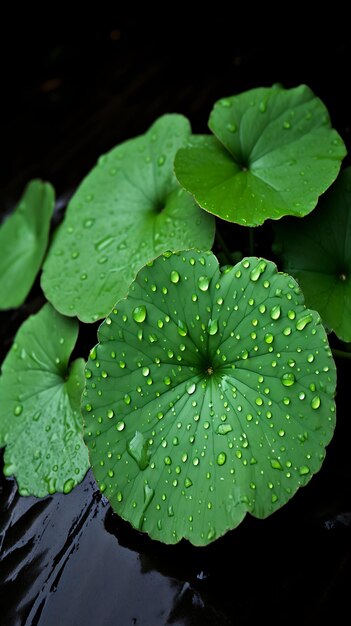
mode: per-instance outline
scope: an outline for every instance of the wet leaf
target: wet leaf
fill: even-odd
[[[304,216],[316,206],[319,197],[336,178],[340,168],[340,163],[346,154],[346,149],[338,133],[332,129],[327,109],[306,85],[286,90],[280,87],[254,89],[235,96],[219,100],[215,105],[209,120],[209,127],[215,136],[201,136],[192,140],[192,146],[181,149],[176,155],[175,164],[176,175],[182,186],[193,194],[200,206],[223,219],[244,225],[255,226],[261,224],[268,218],[278,219],[285,215]]]
[[[316,312],[305,308],[300,289],[292,278],[277,271],[273,263],[252,256],[221,272],[214,254],[188,251],[163,255],[139,272],[126,299],[120,301],[99,329],[99,343],[91,352],[86,371],[87,381],[82,400],[86,439],[95,476],[101,489],[117,512],[135,527],[166,543],[174,543],[184,537],[197,546],[207,544],[239,524],[247,512],[261,518],[268,516],[289,500],[300,486],[305,485],[320,467],[333,432],[335,420],[335,368],[324,329]]]
[[[54,207],[55,193],[52,186],[39,180],[33,180],[27,185],[21,198],[13,213],[5,220],[0,229],[0,288],[1,292],[0,309],[7,309],[20,306],[25,300],[33,284],[42,262],[48,242],[50,222]]]
[[[0,381],[0,445],[6,445],[4,472],[6,476],[15,475],[21,495],[34,495],[40,497],[56,492],[68,493],[82,480],[89,466],[87,449],[83,442],[80,408],[80,399],[84,383],[84,361],[78,358],[68,366],[68,361],[75,344],[78,333],[77,322],[61,316],[47,303],[37,314],[28,318],[19,329],[12,347],[3,363]]]
[[[183,115],[164,115],[153,124],[146,134],[121,144],[100,159],[98,164],[86,177],[69,204],[64,221],[59,230],[44,266],[42,286],[48,299],[61,313],[71,316],[76,315],[85,322],[91,322],[107,315],[116,301],[126,295],[129,285],[140,267],[169,248],[176,250],[184,247],[206,249],[212,246],[214,234],[214,219],[203,214],[190,195],[181,189],[173,173],[173,162],[176,151],[187,142],[191,132],[188,120]]]
[[[336,182],[321,200],[316,211],[302,221],[290,219],[276,225],[275,251],[281,258],[284,269],[294,275],[303,289],[307,304],[318,310],[325,324],[343,341],[351,342],[351,167],[342,171]]]

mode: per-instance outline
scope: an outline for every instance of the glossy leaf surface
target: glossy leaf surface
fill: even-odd
[[[20,306],[25,300],[33,284],[42,262],[48,242],[50,222],[53,211],[55,199],[55,193],[52,186],[39,180],[33,180],[27,186],[15,210],[0,227],[0,288],[1,292],[0,309],[7,309]]]
[[[89,466],[88,452],[83,440],[80,410],[80,399],[84,383],[84,360],[78,359],[68,366],[69,358],[77,339],[78,327],[76,321],[62,317],[47,303],[37,314],[28,318],[19,329],[13,345],[3,363],[0,381],[0,445],[6,445],[4,472],[6,476],[15,475],[21,495],[34,495],[40,497],[59,491],[67,493],[82,480]]]
[[[276,235],[275,250],[282,260],[284,269],[292,273],[301,285],[308,305],[318,310],[328,328],[334,330],[339,339],[351,343],[351,167],[342,172],[333,186],[322,199],[315,212],[303,220],[286,220],[276,225]]]
[[[173,163],[175,154],[179,148],[187,143],[191,132],[188,120],[183,115],[164,115],[154,123],[146,134],[121,144],[100,159],[98,164],[86,177],[69,204],[64,221],[59,229],[46,261],[42,278],[42,287],[48,299],[58,311],[69,316],[77,315],[84,322],[92,322],[107,315],[116,301],[126,295],[129,285],[142,265],[169,248],[176,250],[184,247],[206,249],[212,248],[214,233],[214,218],[202,212],[190,195],[181,189],[173,173]]]
[[[285,215],[304,216],[316,206],[319,197],[334,181],[339,171],[341,161],[347,152],[338,132],[332,129],[327,109],[306,85],[287,90],[278,87],[254,89],[235,96],[218,100],[209,118],[209,126],[214,136],[195,137],[191,146],[178,151],[175,161],[175,173],[182,186],[193,194],[200,206],[223,219],[243,225],[254,226],[261,224],[267,219],[278,219]]]
[[[300,289],[291,277],[278,273],[273,263],[252,256],[222,272],[214,254],[188,252],[163,255],[139,272],[126,299],[120,301],[99,329],[99,343],[91,352],[86,371],[86,389],[82,397],[86,440],[94,473],[101,489],[119,514],[137,528],[166,543],[174,543],[184,537],[196,545],[205,545],[238,525],[247,512],[262,518],[272,513],[289,500],[300,486],[305,485],[320,467],[325,454],[324,448],[332,437],[335,419],[335,367],[319,315],[305,307]]]

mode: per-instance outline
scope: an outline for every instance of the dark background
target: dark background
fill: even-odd
[[[66,19],[59,25],[55,16],[39,16],[28,25],[26,21],[2,23],[1,51],[1,134],[0,199],[2,208],[11,207],[29,177],[40,176],[51,180],[60,195],[74,188],[95,162],[99,155],[125,139],[141,133],[160,115],[166,112],[179,112],[189,117],[195,132],[206,132],[209,112],[218,98],[258,86],[269,86],[278,81],[288,88],[306,82],[325,103],[330,111],[333,123],[345,140],[349,141],[351,125],[350,111],[351,39],[342,15],[335,22],[330,10],[324,24],[309,25],[302,13],[295,22],[287,7],[274,26],[269,17],[242,11],[219,18],[190,17],[184,10],[176,12],[170,6],[168,14],[159,12],[158,22],[139,9],[116,17],[101,18],[101,11],[88,22]]]
[[[47,626],[104,626],[221,625],[264,623],[322,624],[329,619],[336,623],[350,620],[351,544],[351,468],[348,388],[351,368],[338,362],[338,426],[321,472],[288,505],[264,522],[247,518],[240,527],[208,547],[196,549],[186,543],[170,548],[152,541],[117,518],[97,490],[91,474],[68,496],[57,495],[40,500],[19,497],[13,480],[0,478],[0,624],[6,626],[32,625]],[[233,14],[193,18],[170,5],[157,21],[131,5],[130,12],[101,18],[97,9],[89,23],[73,22],[67,14],[61,27],[55,16],[38,16],[35,26],[15,20],[4,21],[1,41],[0,212],[10,212],[29,179],[38,176],[53,182],[58,194],[56,222],[77,184],[95,163],[99,155],[125,139],[144,132],[156,117],[166,112],[180,112],[189,117],[195,132],[205,132],[209,113],[215,100],[251,88],[281,82],[287,88],[306,82],[327,105],[333,123],[350,149],[351,99],[349,92],[351,42],[342,32],[343,15],[335,23],[329,15],[323,27],[306,25],[301,7],[295,26],[290,19],[293,7],[284,6],[275,26],[257,16],[254,29],[252,15]],[[21,311],[0,315],[1,350],[4,355],[21,320],[38,307],[41,300],[38,282]],[[235,249],[241,243],[230,241],[230,229],[227,242]],[[294,32],[284,30],[289,20]]]

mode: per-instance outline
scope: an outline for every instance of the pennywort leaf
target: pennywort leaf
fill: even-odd
[[[280,87],[254,89],[235,96],[219,100],[215,105],[209,119],[209,126],[214,135],[195,137],[191,146],[180,149],[176,155],[175,164],[176,175],[182,186],[192,194],[201,207],[225,220],[248,226],[255,226],[263,223],[267,218],[278,219],[285,215],[304,216],[316,206],[319,197],[336,178],[346,151],[344,144],[337,132],[332,129],[327,109],[306,85],[295,88],[286,90]]]
[[[175,250],[186,247],[211,248],[214,235],[214,218],[204,214],[191,197],[179,185],[173,173],[174,156],[178,149],[187,143],[191,131],[189,121],[182,116],[174,114],[161,117],[151,127],[146,134],[121,144],[100,159],[98,164],[86,177],[69,204],[64,221],[59,229],[44,266],[42,278],[42,287],[48,299],[58,311],[69,316],[77,315],[84,322],[92,322],[107,315],[116,301],[127,293],[128,287],[139,267],[169,248]]]
[[[137,528],[166,543],[175,543],[184,537],[197,546],[207,544],[239,524],[247,512],[259,518],[266,517],[284,504],[319,470],[334,429],[335,417],[335,368],[323,326],[317,313],[305,307],[302,294],[294,278],[277,272],[275,264],[252,256],[221,272],[215,256],[209,252],[187,251],[162,255],[140,271],[131,286],[127,298],[120,301],[98,330],[99,343],[91,352],[86,371],[86,387],[82,398],[86,440],[95,477],[115,511]]]
[[[276,225],[275,251],[281,258],[284,269],[294,275],[303,289],[308,305],[318,310],[328,328],[333,330],[340,340],[351,342],[351,168],[349,167],[342,171],[332,188],[323,196],[316,211],[302,221],[294,219],[285,220]]]
[[[89,466],[87,449],[83,442],[80,408],[80,399],[84,383],[84,362],[81,358],[68,365],[69,358],[75,344],[78,332],[77,322],[61,316],[47,303],[37,314],[28,318],[19,329],[13,345],[3,363],[0,381],[0,445],[6,445],[4,472],[6,476],[15,475],[21,495],[33,495],[41,497],[57,491],[67,493],[82,480]]]
[[[33,180],[27,186],[13,214],[9,216],[0,228],[0,287],[1,291],[0,308],[7,309],[20,306],[26,298],[33,284],[42,263],[48,242],[50,222],[54,207],[55,193],[52,186],[39,180]]]

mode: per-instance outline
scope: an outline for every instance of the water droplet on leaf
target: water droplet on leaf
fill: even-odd
[[[206,276],[200,276],[198,280],[198,286],[201,291],[207,291],[209,287],[209,278]]]
[[[66,494],[70,493],[74,487],[75,486],[75,482],[74,479],[71,478],[65,481],[63,488],[63,493]]]
[[[171,274],[170,275],[170,279],[173,284],[175,284],[179,283],[180,277],[179,273],[175,270],[172,270]]]
[[[293,373],[289,372],[290,373],[285,373],[282,377],[281,381],[284,386],[288,387],[292,386],[295,382],[295,377]]]
[[[142,433],[136,430],[134,437],[127,443],[127,451],[131,457],[135,460],[141,470],[144,470],[149,464],[149,457],[150,455],[148,450],[149,444]]]
[[[316,395],[317,396],[314,396],[311,402],[311,407],[314,409],[318,409],[320,407],[321,403],[320,397]]]
[[[295,325],[297,330],[301,331],[302,330],[306,327],[306,325],[312,322],[313,321],[313,317],[312,314],[307,314],[299,319],[296,323]]]
[[[137,323],[141,323],[145,321],[147,314],[146,306],[142,305],[134,308],[133,313],[133,318]]]
[[[257,265],[250,273],[250,279],[255,282],[258,280],[261,275],[265,270],[267,266],[267,264],[265,261],[261,260]]]
[[[220,452],[218,455],[216,460],[218,465],[221,466],[225,464],[227,456],[225,452]]]
[[[209,334],[211,335],[215,335],[218,331],[218,320],[216,319],[210,319],[208,323],[208,327],[207,329]]]

